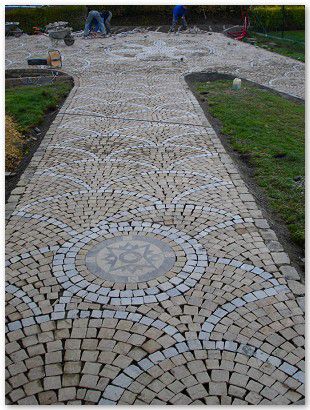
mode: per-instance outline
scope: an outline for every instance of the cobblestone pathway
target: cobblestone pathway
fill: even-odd
[[[243,44],[229,41],[221,35],[170,35],[152,32],[89,41],[78,38],[72,47],[59,46],[64,58],[64,70],[75,77],[75,86],[10,200],[6,211],[11,212],[6,231],[7,402],[22,404],[50,404],[54,403],[101,404],[288,404],[300,401],[304,394],[304,322],[302,309],[299,305],[303,291],[293,279],[295,271],[233,164],[184,81],[184,73],[205,70],[233,73],[303,98],[304,64]],[[26,58],[48,49],[49,38],[24,36],[20,39],[8,39],[6,46],[6,68],[26,68]]]

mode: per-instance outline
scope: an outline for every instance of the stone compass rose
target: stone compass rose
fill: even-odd
[[[93,247],[88,253],[86,257],[86,267],[93,273],[112,282],[136,282],[147,281],[162,275],[168,271],[173,267],[175,260],[175,255],[171,247],[166,243],[156,238],[139,235],[127,235],[105,240]]]

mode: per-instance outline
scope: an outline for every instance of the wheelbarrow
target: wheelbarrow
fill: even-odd
[[[19,22],[5,22],[5,36],[13,36],[18,38],[19,37],[23,34],[23,31],[17,26],[19,26]]]
[[[66,22],[58,22],[54,23],[50,23],[50,24],[46,26],[46,31],[48,34],[52,42],[52,44],[57,44],[59,40],[63,40],[66,45],[70,46],[74,44],[74,38],[72,35],[72,28],[68,27],[68,23]]]

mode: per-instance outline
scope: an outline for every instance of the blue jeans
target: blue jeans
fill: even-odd
[[[105,12],[105,17],[103,18],[105,27],[107,33],[111,33],[111,24],[110,24],[112,16],[112,12],[109,11],[107,17]],[[100,30],[98,24],[98,23],[93,20],[94,21],[90,24],[92,25],[91,29],[92,29],[96,32],[100,32]]]
[[[175,31],[175,29],[179,19],[179,17],[175,16],[173,16],[173,20],[172,25],[170,29],[170,31]],[[184,30],[187,29],[187,23],[184,15],[183,17],[182,15],[181,20],[182,27]]]
[[[109,12],[109,15],[104,22],[106,29],[107,33],[111,33],[111,24],[112,12]]]
[[[101,33],[106,34],[106,28],[103,20],[99,12],[94,10],[92,10],[88,15],[87,19],[86,19],[84,31],[84,36],[88,36],[90,32],[91,28],[94,23],[98,25],[98,28]]]

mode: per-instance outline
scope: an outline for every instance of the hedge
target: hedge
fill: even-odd
[[[52,22],[61,21],[68,21],[75,32],[76,31],[81,29],[85,20],[86,11],[85,6],[44,6],[39,8],[18,8],[6,11],[6,21],[16,21],[20,23],[20,28],[25,32],[29,34],[33,33],[33,26],[43,27]]]
[[[51,22],[60,21],[68,21],[75,31],[84,29],[84,24],[88,9],[94,9],[100,11],[104,9],[112,10],[113,16],[113,25],[166,25],[171,23],[171,19],[173,6],[159,5],[110,5],[102,6],[98,5],[88,6],[81,5],[75,6],[45,6],[38,8],[17,8],[6,10],[6,21],[18,21],[23,31],[29,34],[33,33],[33,26],[43,27]],[[205,18],[217,18],[220,20],[224,17],[229,18],[232,16],[240,16],[240,6],[191,6],[188,16],[189,23],[203,23]]]
[[[51,22],[60,21],[68,21],[75,31],[82,30],[83,28],[88,9],[95,9],[100,11],[107,8],[113,12],[113,25],[165,25],[170,24],[173,5],[110,5],[102,6],[98,5],[88,6],[80,5],[70,6],[45,6],[38,8],[17,8],[6,11],[6,21],[16,21],[20,22],[20,27],[27,33],[32,33],[34,26],[43,27]],[[215,20],[219,23],[226,19],[235,21],[241,19],[241,6],[226,6],[200,5],[198,6],[191,6],[188,16],[188,20],[190,24],[199,23],[203,23],[205,18]],[[282,6],[252,6],[249,13],[252,29],[265,32],[282,30],[283,20]],[[285,11],[284,30],[301,30],[305,28],[305,6],[285,6],[284,11]]]
[[[284,17],[282,6],[257,6],[251,8],[250,15],[251,26],[252,30],[263,32],[276,31],[281,31],[284,27],[284,30],[305,30],[305,6],[284,6]]]

